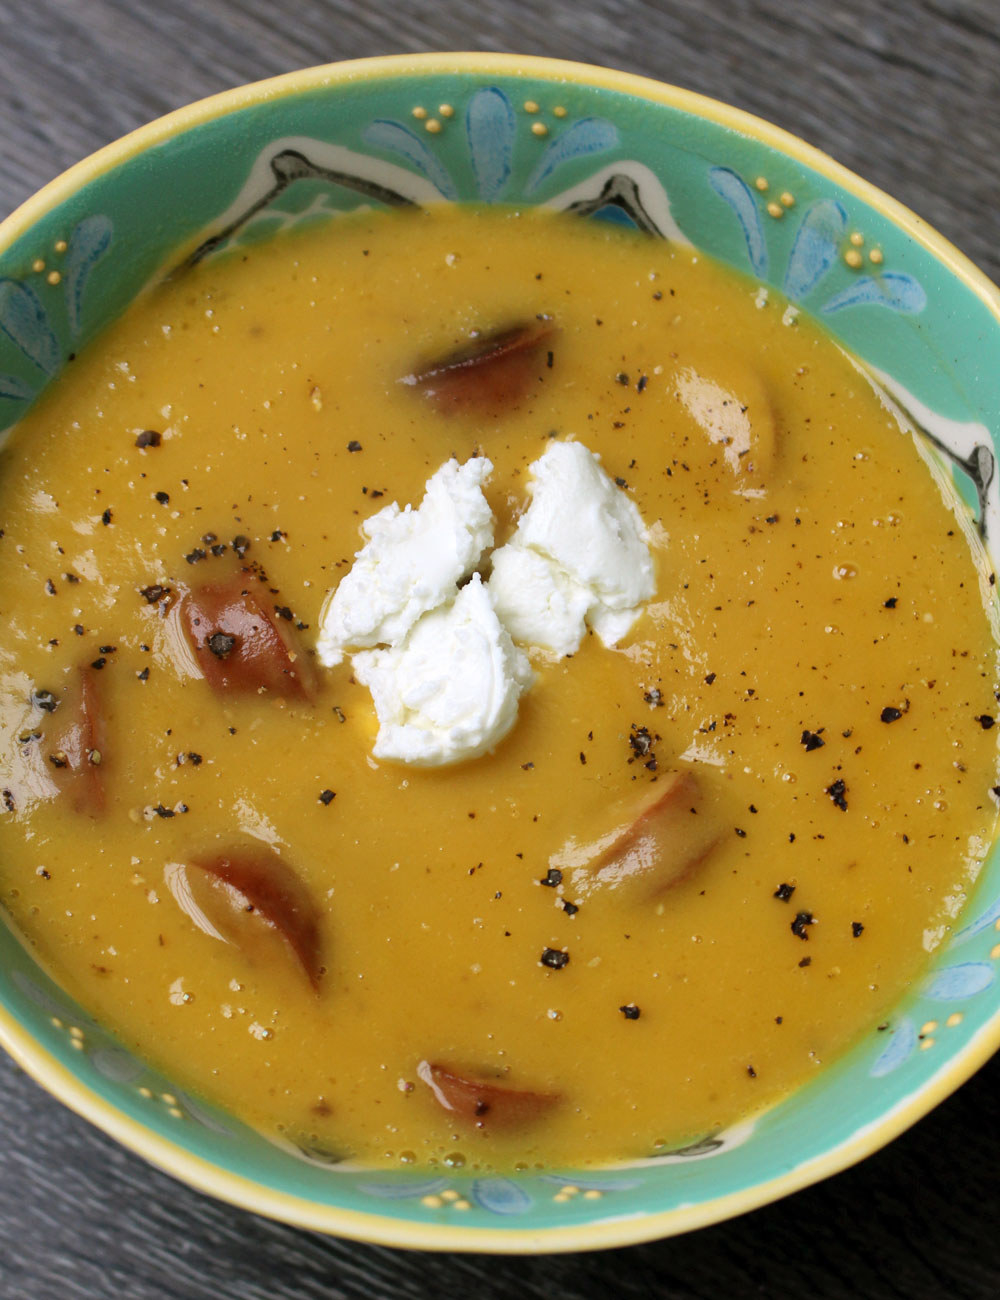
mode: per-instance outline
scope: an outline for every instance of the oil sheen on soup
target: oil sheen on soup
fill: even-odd
[[[0,679],[3,729],[2,900],[41,962],[126,1044],[182,1086],[307,1149],[369,1162],[575,1165],[650,1154],[719,1130],[778,1100],[884,1021],[959,911],[994,832],[996,646],[987,612],[988,562],[901,425],[860,370],[806,317],[692,251],[565,216],[444,207],[424,214],[360,214],[200,264],[157,285],[69,369],[5,445],[0,483]],[[357,645],[331,668],[316,653],[330,597],[358,566],[369,520],[394,502],[409,521],[441,466],[490,462],[481,482],[493,536],[441,600],[489,601],[492,555],[517,533],[540,482],[534,466],[554,447],[580,447],[614,509],[640,520],[652,580],[624,634],[600,636],[595,618],[568,652],[507,638],[522,675],[502,736],[479,753],[430,764],[374,754],[382,734]],[[586,529],[571,497],[548,527]],[[377,631],[364,654],[389,655]]]

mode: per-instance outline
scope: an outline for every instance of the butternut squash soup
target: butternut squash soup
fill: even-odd
[[[136,1053],[261,1130],[329,1159],[487,1167],[581,1165],[666,1151],[732,1124],[781,1098],[883,1021],[953,922],[995,832],[996,662],[987,560],[961,511],[945,500],[912,435],[857,366],[809,319],[693,251],[569,216],[442,207],[430,212],[360,213],[182,269],[148,292],[21,423],[2,452],[0,883],[12,921],[45,966]]]

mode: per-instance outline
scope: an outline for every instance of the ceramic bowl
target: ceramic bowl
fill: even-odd
[[[700,247],[812,312],[873,371],[926,434],[943,472],[953,478],[987,544],[1000,535],[994,443],[986,424],[1000,409],[1000,366],[982,360],[1000,354],[1000,295],[964,257],[904,208],[802,142],[741,112],[681,90],[609,71],[545,60],[474,54],[384,58],[305,71],[214,97],[151,124],[68,171],[0,226],[0,430],[14,423],[68,361],[152,279],[188,255],[200,256],[361,205],[466,201],[547,205],[624,223]],[[750,1209],[835,1172],[888,1142],[959,1085],[1000,1044],[1000,855],[994,851],[963,914],[881,1032],[873,1031],[811,1083],[751,1123],[654,1157],[598,1170],[559,1169],[506,1176],[357,1168],[281,1148],[182,1091],[126,1051],[41,972],[12,933],[0,932],[0,1042],[50,1092],[150,1161],[212,1195],[308,1228],[402,1246],[507,1252],[588,1249],[669,1235]]]

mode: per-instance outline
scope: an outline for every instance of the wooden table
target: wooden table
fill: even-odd
[[[635,71],[728,100],[802,135],[909,205],[955,242],[996,280],[1000,275],[1000,0],[539,0],[438,0],[27,0],[0,0],[0,216],[78,158],[157,115],[206,94],[302,66],[388,52],[475,48],[555,55]],[[0,1300],[304,1300],[425,1296],[570,1300],[584,1295],[722,1299],[745,1297],[969,1298],[1000,1297],[1000,1056],[956,1095],[890,1148],[829,1182],[732,1222],[669,1241],[600,1254],[501,1260],[468,1255],[418,1255],[313,1236],[213,1202],[151,1169],[51,1100],[4,1057],[0,1069]]]

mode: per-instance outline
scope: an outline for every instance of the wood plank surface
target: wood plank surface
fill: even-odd
[[[798,133],[899,198],[943,232],[994,279],[1000,278],[1000,0],[502,0],[364,0],[0,0],[0,217],[79,157],[164,112],[217,90],[303,66],[375,54],[440,49],[485,49],[556,55],[642,73],[730,101]],[[0,1300],[351,1300],[430,1296],[569,1300],[589,1296],[683,1300],[739,1300],[743,1297],[985,1300],[1000,1297],[1000,1058],[890,1148],[835,1179],[740,1219],[669,1241],[591,1255],[498,1259],[452,1254],[426,1256],[329,1239],[268,1222],[201,1196],[145,1165],[49,1098],[4,1057],[0,1067]]]

